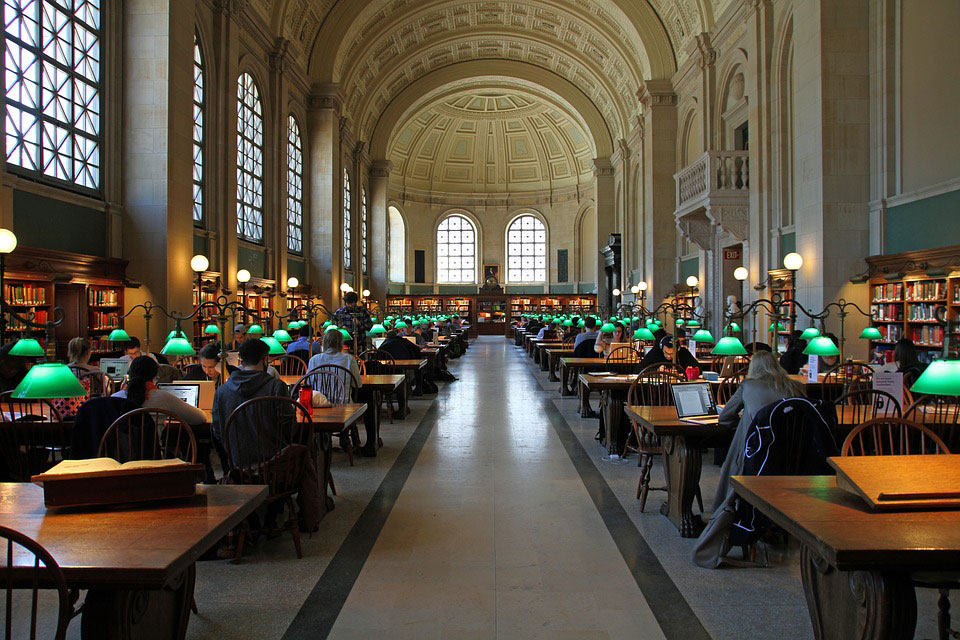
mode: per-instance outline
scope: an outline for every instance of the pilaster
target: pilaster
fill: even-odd
[[[307,129],[305,153],[309,156],[311,171],[305,183],[310,192],[309,210],[305,211],[304,220],[309,227],[310,282],[317,284],[317,292],[329,304],[335,304],[340,299],[337,287],[342,280],[342,233],[338,234],[342,227],[339,216],[341,197],[340,111],[343,101],[338,85],[323,85],[315,89],[308,98]]]
[[[374,160],[371,164],[369,175],[370,221],[369,253],[370,265],[370,289],[374,298],[384,305],[388,282],[388,259],[389,249],[388,242],[387,187],[392,164],[389,160]]]
[[[608,245],[610,235],[617,232],[615,225],[615,168],[610,158],[595,158],[594,163],[597,227],[596,268],[597,298],[598,302],[607,299],[609,292],[600,268],[599,259],[600,250]]]

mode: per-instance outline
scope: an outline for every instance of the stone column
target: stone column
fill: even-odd
[[[656,307],[671,290],[675,279],[676,257],[676,235],[674,213],[676,206],[676,193],[674,177],[676,171],[677,97],[669,80],[647,80],[638,95],[644,106],[644,182],[645,240],[644,255],[645,269],[648,285],[648,299],[651,306]]]
[[[369,194],[370,202],[370,227],[369,250],[371,283],[370,287],[373,297],[385,306],[385,297],[389,280],[388,271],[388,232],[389,222],[387,212],[387,187],[392,164],[389,160],[376,160],[372,162],[370,173],[370,190]]]
[[[217,109],[219,128],[216,134],[223,143],[219,154],[214,154],[221,162],[209,171],[217,174],[207,192],[213,194],[217,204],[220,215],[215,218],[218,237],[216,249],[217,261],[211,255],[211,262],[221,271],[221,287],[231,292],[234,299],[239,300],[239,287],[236,277],[238,268],[237,201],[237,87],[239,71],[239,34],[241,30],[239,10],[233,3],[221,2],[217,4],[216,24],[220,38],[216,41],[217,51],[216,57],[221,63],[217,65],[219,93],[211,98],[212,108]]]
[[[193,228],[192,213],[193,41],[195,9],[193,0],[124,0],[123,7],[124,88],[123,175],[126,210],[123,238],[124,257],[130,260],[129,276],[143,283],[143,288],[131,290],[129,305],[148,299],[169,309],[187,312],[192,308],[192,272],[189,265],[193,252]],[[151,325],[151,347],[158,350],[168,326],[162,317],[157,317]],[[142,320],[134,313],[128,326],[133,334],[143,337]],[[183,328],[189,335],[192,327],[186,324]]]
[[[615,195],[614,166],[609,158],[595,158],[594,163],[597,226],[597,245],[594,249],[597,253],[596,283],[598,306],[606,303],[608,293],[603,270],[599,260],[599,250],[608,245],[610,234],[618,232],[615,226]],[[583,249],[588,250],[588,246]]]
[[[335,212],[339,211],[341,174],[342,170],[339,148],[341,95],[337,86],[327,86],[318,88],[310,97],[307,118],[306,153],[310,159],[311,170],[304,187],[310,190],[309,210],[304,212],[304,224],[309,227],[309,266],[310,282],[316,285],[316,290],[328,307],[339,303],[339,292],[334,286],[342,281],[342,240],[336,237],[335,231],[340,229]]]
[[[272,308],[281,313],[286,313],[287,248],[287,166],[288,162],[287,143],[289,112],[286,108],[286,97],[289,92],[290,79],[286,73],[289,40],[279,38],[269,56],[270,82],[268,97],[271,107],[266,111],[272,115],[273,126],[267,129],[268,134],[272,128],[273,152],[267,155],[273,173],[272,190],[269,181],[265,183],[274,213],[265,212],[265,230],[264,243],[267,254],[267,270],[266,277],[275,279],[276,283]]]

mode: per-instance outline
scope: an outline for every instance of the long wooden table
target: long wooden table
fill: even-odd
[[[559,347],[563,346],[563,340],[544,340],[535,342],[533,359],[534,363],[538,365],[541,371],[548,371],[548,365],[546,353],[546,349]]]
[[[912,580],[922,573],[924,581],[960,578],[960,511],[907,511],[878,513],[870,511],[860,497],[837,487],[834,476],[765,476],[755,477],[733,476],[730,481],[736,493],[801,542],[801,577],[815,636],[819,640],[908,640],[914,638],[917,612],[916,597]]]
[[[572,357],[575,351],[572,346],[557,345],[545,347],[544,354],[547,360],[548,381],[555,382],[559,381],[557,374],[560,357]]]
[[[80,624],[82,638],[101,640],[136,640],[144,638],[185,638],[194,590],[196,560],[255,510],[267,497],[267,486],[198,485],[196,497],[106,509],[45,509],[42,488],[29,483],[1,483],[0,488],[0,524],[21,532],[42,544],[58,562],[70,588],[88,589]]]

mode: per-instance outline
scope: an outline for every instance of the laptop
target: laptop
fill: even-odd
[[[104,358],[100,360],[100,370],[109,377],[112,381],[119,381],[123,379],[126,374],[131,361],[126,358]]]
[[[195,386],[199,389],[198,396],[198,404],[193,406],[205,411],[212,411],[213,404],[216,387],[216,383],[211,380],[196,381],[188,380],[183,380],[173,383],[162,383],[157,386],[177,395],[169,387]]]
[[[379,349],[380,347],[386,339],[387,338],[374,338],[372,341],[374,348]]]
[[[416,345],[418,344],[417,337],[415,336],[404,336],[405,339]]]
[[[186,403],[196,408],[199,408],[200,387],[196,384],[184,383],[161,383],[157,387],[172,394]]]
[[[701,383],[672,384],[671,387],[678,417],[683,421],[698,424],[711,424],[717,421],[717,409],[712,391],[709,383]]]

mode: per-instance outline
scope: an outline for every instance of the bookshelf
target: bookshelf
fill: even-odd
[[[948,319],[956,321],[960,312],[960,266],[960,246],[942,249],[913,252],[868,258],[870,311],[873,317],[871,324],[879,330],[882,339],[870,341],[870,357],[873,362],[894,362],[894,346],[898,339],[907,338],[913,341],[918,350],[921,361],[928,362],[941,356],[945,337],[945,327],[936,320],[937,309],[943,308]],[[960,331],[955,329],[950,342],[950,357],[956,357]]]
[[[767,272],[771,283],[771,298],[778,295],[783,302],[778,308],[779,321],[783,323],[784,329],[776,333],[776,345],[771,345],[777,352],[785,352],[790,336],[790,324],[789,319],[794,308],[794,296],[793,279],[789,270],[785,269],[778,269]],[[797,324],[796,329],[802,330],[808,326],[804,324],[806,317],[801,314],[797,317]],[[774,322],[773,318],[767,318],[766,329]],[[758,332],[758,336],[765,335],[769,336],[769,331]]]
[[[15,313],[29,319],[36,323],[46,323],[52,312],[54,296],[53,283],[41,281],[22,279],[25,274],[20,274],[22,278],[17,278],[15,274],[8,274],[5,279],[4,290],[5,298]],[[7,320],[8,339],[12,333],[15,337],[34,337],[43,344],[46,330],[28,327],[18,320],[8,315]]]
[[[88,335],[92,344],[92,350],[96,355],[111,351],[112,347],[107,338],[114,329],[121,328],[122,322],[119,316],[123,315],[124,288],[120,286],[89,284],[86,289],[87,311],[87,323]]]
[[[543,313],[555,315],[560,314],[577,315],[596,314],[596,295],[534,295],[515,295],[510,297],[509,322],[518,322],[524,313]]]
[[[475,310],[477,296],[465,295],[393,295],[387,297],[384,315],[400,316],[409,315],[428,315],[432,316],[457,314],[473,326],[478,322],[474,312]]]
[[[495,295],[491,296],[477,296],[476,325],[476,331],[478,335],[505,335],[508,325],[508,297],[503,295]]]

